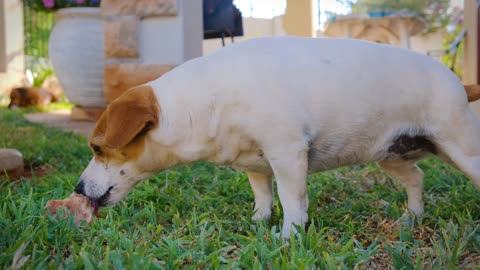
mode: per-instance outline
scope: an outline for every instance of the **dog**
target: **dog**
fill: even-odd
[[[52,102],[57,102],[58,100],[57,96],[54,95],[44,88],[30,87],[16,87],[18,88],[13,88],[10,94],[10,102],[8,106],[10,109],[21,107],[35,106],[44,107],[48,105]]]
[[[469,107],[467,92],[471,92],[471,101],[477,99],[478,86],[464,87],[455,74],[434,59],[402,48],[352,39],[279,37],[272,37],[238,42],[206,56],[191,60],[153,81],[130,89],[109,105],[98,121],[89,144],[93,152],[93,157],[81,175],[75,191],[88,197],[101,207],[118,203],[143,179],[176,165],[204,161],[230,166],[246,172],[255,197],[254,221],[270,218],[273,199],[272,176],[276,179],[284,217],[281,233],[284,238],[307,221],[307,174],[355,164],[377,162],[387,174],[397,179],[405,186],[408,197],[408,212],[419,216],[424,212],[422,189],[423,173],[416,163],[427,156],[435,155],[466,174],[476,187],[480,187],[480,123]]]

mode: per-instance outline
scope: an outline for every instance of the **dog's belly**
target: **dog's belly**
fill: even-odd
[[[367,161],[363,161],[355,154],[349,155],[341,154],[343,155],[327,154],[321,154],[317,157],[313,157],[309,158],[308,163],[308,172],[311,173],[319,172],[350,165],[361,164],[369,162]],[[308,152],[311,153],[318,150],[314,149]],[[316,155],[315,153],[311,155]]]
[[[332,140],[327,142],[323,141],[318,141],[311,144],[308,151],[308,172],[311,173],[323,171],[345,166],[368,163],[368,162],[377,161],[375,155],[369,154],[371,146],[369,142],[360,140],[356,143],[347,141]]]
[[[273,174],[273,172],[268,161],[260,150],[255,151],[247,152],[241,152],[237,157],[230,165],[232,167],[239,170],[243,171],[247,171],[260,173],[269,175]]]
[[[363,132],[363,137],[359,134],[351,134],[348,136],[330,136],[318,138],[312,141],[309,146],[307,154],[308,168],[308,173],[320,172],[345,166],[364,164],[386,160],[418,160],[427,156],[437,153],[436,145],[431,137],[427,136],[421,131],[414,133],[409,132],[400,128],[393,131],[392,134],[386,133],[364,136],[368,132]],[[273,171],[268,160],[262,151],[257,145],[237,152],[233,151],[234,155],[217,155],[214,159],[208,160],[215,163],[233,167],[239,170],[260,173],[268,175],[272,175]]]
[[[314,173],[351,165],[369,163],[367,162],[378,161],[373,158],[369,158],[360,153],[352,152],[333,152],[329,153],[318,149],[313,148],[308,151],[308,173]],[[227,165],[239,170],[260,173],[270,175],[274,173],[267,159],[263,155],[256,153],[240,153],[237,158],[230,163],[225,163],[222,165]]]
[[[355,140],[340,136],[329,136],[322,138],[318,138],[310,144],[307,155],[308,161],[308,173],[312,173],[334,169],[339,167],[358,164],[362,164],[386,158],[387,152],[380,152],[371,154],[376,146],[375,142],[357,135]],[[218,162],[224,165],[230,166],[241,171],[248,171],[272,175],[273,171],[268,160],[261,149],[257,145],[237,152],[236,156],[228,161]]]
[[[367,133],[368,131],[363,132],[363,136],[359,133],[348,136],[337,136],[325,138],[319,138],[315,140],[310,144],[308,152],[308,169],[309,173],[318,172],[345,166],[361,164],[386,160],[418,160],[432,154],[437,154],[437,148],[432,136],[428,136],[425,131],[421,130],[414,132],[400,128],[396,128],[391,132],[382,132],[378,134]]]

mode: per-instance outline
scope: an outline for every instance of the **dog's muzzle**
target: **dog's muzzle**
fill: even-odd
[[[80,194],[84,196],[89,198],[92,206],[94,209],[94,211],[98,211],[99,207],[104,207],[108,205],[108,200],[110,195],[110,191],[114,188],[111,185],[108,189],[102,196],[95,198],[90,197],[85,194],[85,185],[84,181],[80,180],[74,190],[75,193]]]

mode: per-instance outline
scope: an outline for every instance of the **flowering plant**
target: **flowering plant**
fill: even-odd
[[[25,4],[37,10],[48,11],[52,11],[57,10],[62,8],[73,7],[98,7],[100,4],[100,0],[24,0]]]

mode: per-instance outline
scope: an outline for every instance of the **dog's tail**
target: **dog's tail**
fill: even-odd
[[[472,102],[477,100],[480,99],[480,85],[464,85],[465,89],[468,99],[469,102]]]

